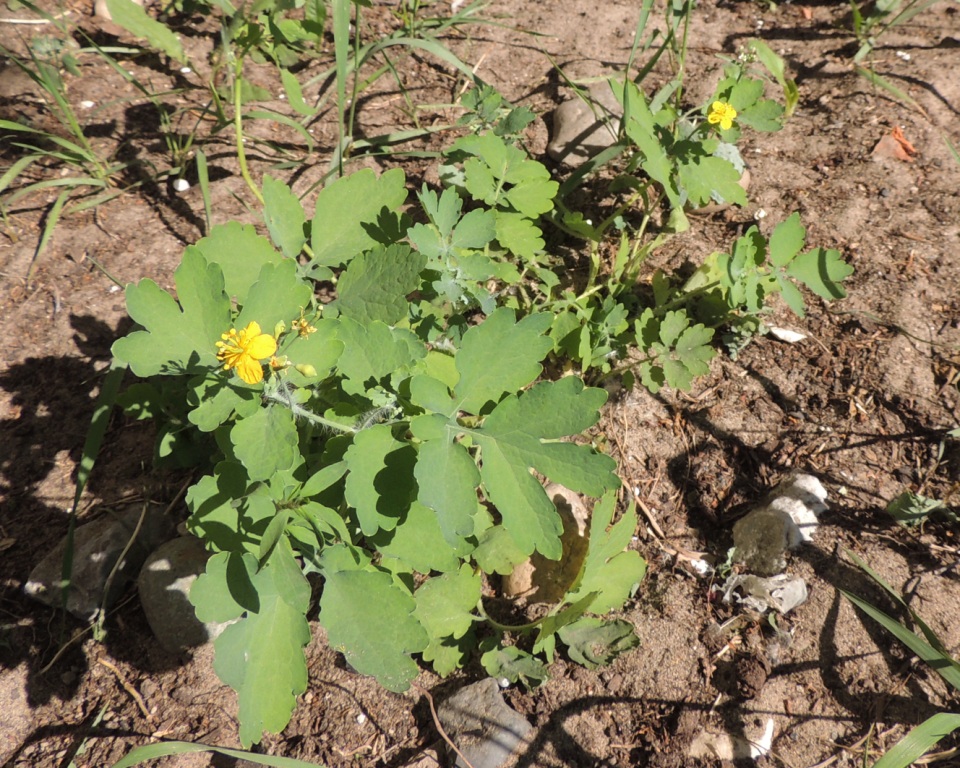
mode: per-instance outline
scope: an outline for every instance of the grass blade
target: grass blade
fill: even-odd
[[[35,269],[38,262],[39,258],[45,250],[56,226],[59,220],[61,212],[65,204],[69,199],[72,190],[67,189],[60,193],[48,212],[41,237],[28,269],[26,277],[26,283],[28,288],[30,287]]]
[[[333,30],[336,68],[337,106],[339,126],[339,145],[342,146],[348,132],[345,123],[346,93],[346,83],[348,66],[349,46],[349,16],[350,4],[349,0],[332,0]],[[338,174],[343,175],[342,158],[338,165]]]
[[[913,107],[925,117],[928,117],[926,111],[911,97],[904,91],[879,74],[868,68],[857,64],[855,68],[857,73],[869,80],[872,84],[885,90],[897,99],[906,104]]]
[[[107,6],[114,23],[126,30],[136,37],[146,40],[150,47],[163,53],[182,64],[187,64],[187,59],[179,37],[164,24],[150,17],[142,7],[131,0],[107,0]]]
[[[308,153],[312,153],[315,145],[313,138],[305,128],[298,122],[284,115],[275,112],[263,110],[251,110],[244,114],[244,119],[259,119],[275,121],[296,131],[302,136],[307,144],[307,149]]]
[[[70,511],[62,572],[62,605],[66,606],[72,574],[74,533],[77,509],[93,468],[104,439],[112,412],[126,368],[117,364],[114,360],[103,380],[83,447],[80,461],[77,470],[77,476],[74,499]]]
[[[8,169],[0,178],[0,193],[2,193],[28,166],[41,157],[40,155],[29,155],[20,158],[12,165]]]
[[[470,66],[465,63],[443,45],[433,40],[403,37],[385,39],[372,46],[371,53],[375,53],[386,48],[396,46],[402,46],[425,51],[453,66],[463,74],[478,87],[482,87],[485,83],[473,70]]]
[[[898,744],[888,751],[884,755],[878,762],[874,764],[874,768],[905,768],[916,761],[943,738],[960,728],[960,714],[938,713],[910,731]]]
[[[75,214],[104,204],[122,195],[127,191],[135,187],[140,185],[139,180],[129,187],[122,189],[114,189],[81,202],[77,202],[70,205],[67,211],[68,214]]]
[[[864,561],[851,551],[845,550],[846,555],[892,597],[896,603],[909,612],[912,619],[920,628],[930,645],[944,656],[951,659],[950,654],[934,631],[928,626],[918,614],[914,612],[897,591],[890,585]],[[955,666],[960,670],[960,663],[954,662]]]
[[[864,613],[876,621],[905,645],[916,655],[943,677],[945,681],[960,692],[960,669],[952,659],[936,649],[917,635],[910,631],[900,623],[864,600],[848,592],[841,590],[842,594]]]
[[[206,156],[202,149],[198,148],[195,157],[199,185],[204,206],[205,222],[205,227],[204,234],[209,236],[212,224],[212,209],[208,166]]]
[[[56,187],[67,187],[71,189],[84,186],[88,186],[106,188],[106,183],[102,181],[90,178],[70,178],[64,178],[50,179],[38,182],[31,183],[12,192],[5,202],[8,206],[27,195],[44,189]]]
[[[946,145],[951,154],[957,163],[960,164],[960,151],[951,141],[945,134],[943,138]]]
[[[247,761],[274,768],[317,768],[317,764],[310,763],[292,758],[276,756],[255,754],[241,750],[179,741],[173,741],[156,744],[145,745],[134,749],[110,768],[129,768],[151,759],[168,756],[200,752],[211,752],[239,760]]]

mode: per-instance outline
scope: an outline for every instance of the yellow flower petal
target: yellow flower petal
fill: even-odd
[[[256,384],[262,381],[263,377],[263,369],[261,364],[257,361],[248,356],[243,355],[236,366],[237,373],[241,379],[248,384]]]
[[[737,112],[733,106],[721,101],[716,101],[711,105],[711,109],[707,117],[708,123],[713,124],[719,124],[722,130],[728,130],[732,127],[734,118],[737,116]]]
[[[258,360],[268,358],[275,354],[277,350],[277,343],[273,336],[265,334],[260,334],[248,339],[245,351],[249,356]]]

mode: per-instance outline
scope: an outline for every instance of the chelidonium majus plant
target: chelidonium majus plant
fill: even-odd
[[[174,276],[177,299],[148,279],[126,288],[128,311],[140,328],[114,344],[114,356],[147,381],[130,388],[123,401],[128,411],[150,416],[181,393],[183,402],[175,426],[162,431],[159,451],[169,457],[190,443],[193,456],[215,457],[187,495],[189,528],[213,553],[190,598],[203,622],[232,622],[215,643],[215,671],[239,694],[241,739],[247,745],[283,728],[307,682],[303,648],[310,639],[311,577],[322,579],[318,620],[357,672],[375,676],[388,690],[405,690],[418,672],[415,654],[442,675],[458,668],[477,647],[490,674],[536,684],[560,645],[582,663],[601,664],[637,642],[628,623],[591,618],[623,605],[641,579],[646,565],[637,553],[624,551],[636,524],[631,509],[614,524],[615,463],[588,445],[567,441],[595,425],[607,394],[572,377],[540,382],[541,362],[552,350],[549,315],[494,307],[482,320],[446,328],[412,296],[446,296],[435,291],[439,253],[429,256],[407,245],[397,210],[406,197],[403,174],[360,171],[325,188],[309,221],[289,188],[268,178],[264,184],[266,239],[249,226],[225,224],[186,250]],[[565,598],[545,618],[526,627],[533,643],[504,646],[499,639],[510,629],[487,617],[482,601],[483,575],[506,574],[535,551],[553,560],[561,556],[562,520],[544,490],[540,476],[602,501],[597,504],[587,558]],[[318,282],[335,280],[336,298],[323,305],[316,300]]]
[[[841,283],[852,271],[835,250],[804,249],[805,232],[796,213],[765,236],[752,226],[728,253],[713,253],[686,283],[656,271],[646,298],[637,290],[643,259],[670,234],[644,239],[654,197],[680,213],[688,202],[745,198],[719,139],[733,139],[740,119],[780,117],[739,70],[730,75],[687,128],[675,113],[625,84],[626,134],[636,150],[627,168],[645,205],[640,231],[623,230],[613,266],[592,268],[590,285],[579,296],[562,289],[562,275],[540,223],[555,211],[561,186],[519,147],[513,130],[527,119],[485,95],[487,125],[454,143],[441,170],[445,190],[421,189],[422,224],[400,211],[408,196],[402,171],[359,171],[320,190],[310,218],[288,186],[267,176],[261,185],[266,236],[236,222],[218,226],[186,251],[175,273],[176,299],[148,279],[126,288],[128,312],[139,328],[113,345],[115,358],[145,380],[130,387],[121,400],[128,413],[160,420],[156,457],[182,465],[200,464],[206,473],[187,491],[188,529],[205,542],[212,555],[189,595],[200,620],[230,624],[215,642],[215,670],[239,694],[240,738],[246,746],[284,728],[307,681],[304,647],[312,636],[307,618],[318,593],[318,621],[354,669],[396,692],[408,688],[421,661],[446,676],[477,652],[488,674],[533,685],[543,681],[558,650],[587,667],[606,663],[638,643],[630,623],[604,616],[625,604],[644,576],[645,562],[627,547],[637,524],[632,505],[616,517],[616,464],[582,438],[597,422],[608,393],[573,376],[541,381],[543,360],[551,356],[634,377],[654,392],[664,386],[687,388],[709,369],[714,328],[756,321],[776,292],[800,315],[805,305],[798,283],[827,300],[844,296]],[[561,599],[536,621],[511,627],[490,616],[485,603],[500,576],[535,554],[557,561],[563,554],[564,522],[544,488],[544,480],[596,499],[584,559]],[[617,216],[597,227],[567,211],[563,226],[596,244]]]

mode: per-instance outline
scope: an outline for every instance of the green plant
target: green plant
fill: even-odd
[[[878,0],[860,5],[854,0],[850,0],[853,31],[860,45],[853,62],[859,63],[865,60],[872,52],[876,46],[880,37],[891,29],[907,22],[919,14],[936,4],[940,0]]]
[[[635,376],[654,393],[665,385],[687,390],[695,377],[705,374],[714,351],[711,345],[716,329],[725,327],[742,336],[755,333],[773,295],[780,294],[795,313],[803,317],[806,303],[798,286],[803,286],[827,301],[845,297],[842,282],[854,272],[835,249],[812,248],[804,251],[805,231],[796,212],[776,227],[767,239],[755,225],[736,241],[730,253],[716,252],[707,257],[692,277],[681,283],[658,269],[651,277],[649,298],[644,300],[631,290],[635,274],[627,281],[622,280],[665,238],[664,234],[640,247],[623,234],[607,284],[591,287],[577,295],[569,289],[555,305],[557,313],[551,333],[561,354],[580,362],[584,370],[595,369],[605,378],[614,375]]]
[[[911,631],[903,624],[859,597],[841,590],[842,594],[861,611],[881,625],[935,671],[956,691],[960,694],[960,664],[950,653],[936,634],[904,600],[902,596],[855,554],[846,552],[853,562],[889,594],[900,609],[905,610],[913,623],[920,629],[921,635]],[[943,738],[960,729],[960,714],[944,712],[934,715],[913,729],[896,745],[874,764],[874,768],[904,768],[914,763]]]
[[[682,285],[661,272],[653,273],[647,290],[641,289],[644,265],[653,253],[690,225],[686,212],[713,203],[746,204],[746,192],[741,180],[746,167],[736,145],[744,128],[775,132],[797,103],[796,83],[786,77],[783,61],[761,41],[749,41],[738,58],[728,62],[712,96],[703,105],[685,106],[683,99],[689,4],[679,2],[668,5],[668,32],[655,49],[656,29],[640,44],[651,4],[644,3],[631,57],[640,49],[653,51],[634,79],[611,78],[608,85],[624,109],[617,143],[580,167],[558,190],[552,222],[566,233],[586,240],[590,250],[586,279],[573,285],[559,283],[553,273],[541,282],[540,293],[532,304],[555,313],[552,336],[557,354],[579,364],[582,371],[601,378],[625,374],[628,385],[635,377],[655,391],[665,384],[686,389],[695,376],[706,373],[716,329],[728,328],[723,338],[733,352],[761,328],[759,317],[773,293],[782,292],[793,310],[803,313],[803,299],[793,281],[803,283],[828,299],[843,296],[839,283],[851,273],[836,251],[810,251],[797,259],[804,232],[794,218],[780,230],[767,262],[766,241],[754,227],[750,232],[756,250],[747,255],[747,241],[741,240],[722,270],[715,267],[719,254],[709,257],[696,278]],[[622,201],[596,225],[568,207],[565,200],[592,172],[625,157],[608,189]],[[665,51],[673,58],[676,76],[649,97],[640,86]],[[783,89],[787,109],[764,97],[764,72]],[[829,270],[823,281],[809,269],[818,255]],[[799,238],[798,250],[785,253],[787,230]],[[612,249],[608,245],[611,233],[620,241]]]
[[[604,662],[637,643],[628,624],[586,618],[584,613],[604,614],[625,602],[645,572],[638,554],[623,551],[635,528],[635,512],[629,508],[612,527],[617,481],[612,461],[589,446],[568,441],[594,425],[607,394],[572,377],[534,383],[552,346],[548,314],[493,307],[484,319],[455,313],[450,296],[435,285],[459,247],[478,253],[499,230],[496,217],[517,214],[506,201],[534,172],[517,159],[523,178],[491,199],[489,210],[462,216],[455,196],[421,193],[431,224],[415,227],[396,212],[406,197],[402,172],[357,172],[323,189],[309,220],[290,189],[266,176],[262,195],[269,240],[238,224],[223,224],[186,251],[175,275],[177,300],[148,280],[126,288],[128,311],[140,328],[114,344],[114,356],[146,381],[127,391],[122,403],[137,416],[157,414],[171,376],[187,405],[185,419],[161,434],[170,455],[188,431],[214,454],[212,469],[187,492],[188,527],[215,552],[190,595],[203,621],[235,621],[216,642],[216,670],[239,694],[242,743],[283,728],[307,679],[302,647],[309,641],[310,575],[322,577],[319,621],[353,666],[393,690],[404,690],[417,672],[416,653],[443,675],[463,664],[475,648],[490,674],[536,683],[560,642],[572,658],[591,664]],[[535,551],[552,560],[561,557],[561,520],[537,476],[602,499],[594,513],[588,555],[566,597],[538,622],[507,626],[489,617],[482,602],[484,575],[504,574]],[[315,300],[319,282],[328,282],[336,297],[323,305]],[[406,233],[424,252],[404,243]]]
[[[960,521],[960,517],[942,501],[924,496],[908,490],[906,490],[887,505],[886,510],[897,522],[906,527],[914,527],[922,524],[932,517],[939,517],[954,523]]]
[[[855,0],[850,0],[852,23],[852,30],[857,40],[859,47],[852,60],[856,72],[878,87],[882,88],[902,102],[908,104],[923,113],[923,109],[912,97],[885,77],[881,75],[868,62],[876,47],[880,37],[891,29],[907,22],[919,14],[936,4],[939,0],[874,0],[860,4]]]
[[[638,642],[629,624],[604,617],[629,599],[645,571],[644,561],[626,548],[637,522],[632,505],[616,518],[614,462],[584,441],[607,396],[574,376],[540,381],[545,358],[566,357],[604,375],[633,374],[653,390],[665,385],[683,387],[708,370],[714,328],[761,314],[771,294],[781,291],[795,311],[804,311],[796,280],[827,298],[838,298],[849,270],[836,251],[801,251],[805,234],[797,216],[779,225],[768,242],[754,227],[727,254],[714,254],[686,284],[654,273],[651,302],[635,290],[647,256],[688,223],[683,208],[716,199],[741,201],[735,120],[770,130],[778,126],[782,108],[762,97],[763,83],[749,75],[743,62],[730,63],[711,103],[683,111],[679,97],[682,78],[649,101],[633,82],[618,82],[625,113],[620,151],[629,155],[617,182],[630,198],[597,227],[564,207],[554,213],[562,188],[517,139],[532,113],[509,105],[482,83],[466,95],[464,123],[472,129],[445,152],[444,190],[421,189],[422,222],[400,211],[407,195],[402,172],[348,174],[319,191],[310,217],[288,186],[266,174],[258,187],[243,161],[244,59],[262,50],[271,23],[268,6],[259,5],[223,23],[238,154],[246,181],[261,203],[268,239],[237,223],[216,226],[185,253],[175,273],[176,299],[148,280],[126,287],[128,313],[139,327],[112,347],[115,359],[142,379],[120,398],[128,414],[161,421],[157,457],[201,466],[206,474],[187,492],[188,526],[214,553],[190,594],[199,619],[232,623],[216,642],[215,670],[240,696],[240,740],[247,746],[284,727],[307,681],[303,650],[310,637],[307,617],[319,581],[319,621],[355,669],[403,691],[418,672],[415,655],[445,676],[477,653],[488,674],[539,684],[558,650],[588,667],[605,663]],[[585,559],[561,600],[536,621],[512,626],[492,617],[485,597],[501,576],[534,554],[553,560],[563,556],[561,517],[543,489],[544,478],[596,499]],[[346,48],[349,2],[332,6],[343,156],[353,144],[343,110],[348,72],[356,95],[360,64],[393,45],[442,52],[434,40],[397,38]],[[564,230],[591,242],[591,270],[584,291],[565,285],[541,224],[548,215]],[[141,37],[168,47],[161,23],[136,13]],[[613,266],[602,265],[600,245],[613,228],[621,239]],[[663,207],[668,213],[659,233],[647,236]],[[632,224],[631,206],[643,204],[640,226]]]
[[[7,209],[25,197],[46,190],[58,191],[57,197],[47,210],[40,238],[26,276],[27,284],[31,282],[38,259],[44,251],[62,215],[98,205],[121,193],[111,188],[118,173],[129,165],[102,156],[87,137],[85,128],[68,98],[64,72],[76,77],[80,75],[78,58],[91,49],[80,49],[67,34],[65,29],[60,29],[61,36],[37,36],[30,41],[26,60],[0,44],[0,53],[26,74],[39,88],[49,111],[63,129],[65,136],[20,122],[0,119],[0,130],[4,139],[21,154],[0,177],[0,207],[5,218]],[[65,166],[69,169],[69,174],[35,181],[23,180],[27,173],[37,169],[59,168]]]

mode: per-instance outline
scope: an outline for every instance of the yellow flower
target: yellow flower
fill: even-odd
[[[258,323],[252,321],[241,332],[234,329],[221,335],[223,340],[216,343],[218,348],[217,357],[224,365],[224,370],[236,369],[238,374],[243,381],[249,384],[259,383],[263,378],[263,369],[259,361],[273,356],[277,350],[276,338],[268,334],[263,334]]]
[[[733,124],[733,120],[737,117],[737,112],[731,105],[721,101],[715,101],[712,105],[707,119],[710,124],[719,124],[722,130],[729,130]]]

